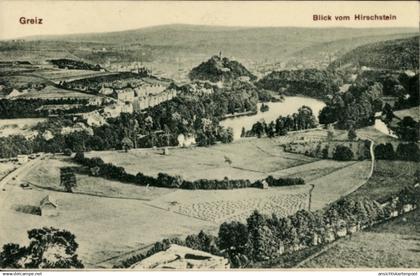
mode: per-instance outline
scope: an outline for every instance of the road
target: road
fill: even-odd
[[[41,155],[33,160],[29,160],[27,163],[23,164],[15,170],[10,173],[1,180],[0,181],[0,190],[4,190],[6,184],[13,181],[17,183],[24,177],[34,168],[38,165],[40,161],[46,158],[48,158],[49,155],[41,153]]]

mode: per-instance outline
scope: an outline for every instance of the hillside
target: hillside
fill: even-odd
[[[350,66],[363,66],[375,68],[390,69],[400,70],[403,69],[418,69],[419,61],[419,36],[415,36],[410,38],[391,40],[378,42],[365,45],[356,48],[336,60],[330,64],[329,68],[336,68]]]
[[[321,98],[338,91],[341,81],[340,77],[332,72],[326,70],[310,69],[305,69],[303,70],[290,70],[274,71],[264,77],[258,81],[257,86],[264,89],[281,92],[292,95],[303,95]]]
[[[412,37],[416,35],[416,33],[399,33],[401,34],[379,35],[357,37],[353,37],[320,43],[315,44],[295,52],[293,57],[287,62],[287,66],[293,66],[302,63],[309,66],[314,63],[321,63],[318,68],[326,68],[331,62],[357,47],[371,43],[373,43],[388,40],[400,39]]]
[[[213,56],[208,60],[193,68],[189,74],[189,78],[192,80],[207,80],[212,82],[225,81],[231,81],[240,77],[247,77],[251,80],[255,80],[257,78],[240,63],[236,61],[223,57],[217,56]]]

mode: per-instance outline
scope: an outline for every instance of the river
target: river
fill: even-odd
[[[299,108],[304,105],[309,106],[312,110],[315,117],[318,118],[319,111],[325,106],[325,103],[317,99],[307,97],[297,96],[285,96],[283,102],[271,102],[266,104],[269,106],[269,111],[265,112],[261,112],[260,109],[261,104],[258,104],[258,113],[254,115],[246,116],[242,116],[224,119],[220,124],[225,127],[232,127],[234,135],[234,140],[240,139],[241,132],[243,127],[247,130],[251,129],[253,124],[263,119],[268,123],[277,119],[280,115],[285,116],[290,115],[298,111]]]

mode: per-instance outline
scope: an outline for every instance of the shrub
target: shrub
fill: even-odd
[[[63,153],[65,154],[63,155],[70,156],[72,155],[72,153],[71,149],[67,148],[66,148]]]
[[[305,183],[304,179],[300,178],[279,178],[275,179],[274,177],[270,175],[265,179],[269,186],[275,186],[273,187],[280,186],[287,186],[300,185],[304,185]]]
[[[396,157],[392,144],[388,143],[386,144],[380,144],[375,147],[374,151],[376,159],[390,160],[394,160]]]
[[[406,144],[400,143],[397,148],[396,154],[398,159],[400,160],[413,161],[420,161],[420,151],[416,143],[410,143]]]
[[[340,145],[338,146],[337,146],[333,155],[333,159],[335,160],[342,161],[347,161],[352,160],[354,156],[352,150],[348,147]]]

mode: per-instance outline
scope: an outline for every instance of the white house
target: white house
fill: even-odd
[[[58,214],[58,205],[55,199],[53,198],[49,195],[45,196],[40,202],[41,216],[57,216]]]
[[[17,97],[25,93],[23,92],[21,92],[16,89],[13,89],[6,97],[6,98],[10,98]]]
[[[105,95],[110,95],[114,92],[112,88],[106,87],[102,87],[99,91],[100,94]]]
[[[178,146],[183,147],[188,147],[194,144],[196,144],[196,141],[194,136],[186,136],[182,134],[179,134],[177,138],[178,142]]]
[[[43,139],[47,141],[53,139],[54,137],[54,136],[51,131],[47,130],[42,134]]]
[[[130,103],[126,103],[122,105],[121,106],[121,113],[131,113],[129,114],[133,113],[134,109],[133,106],[134,105]]]

